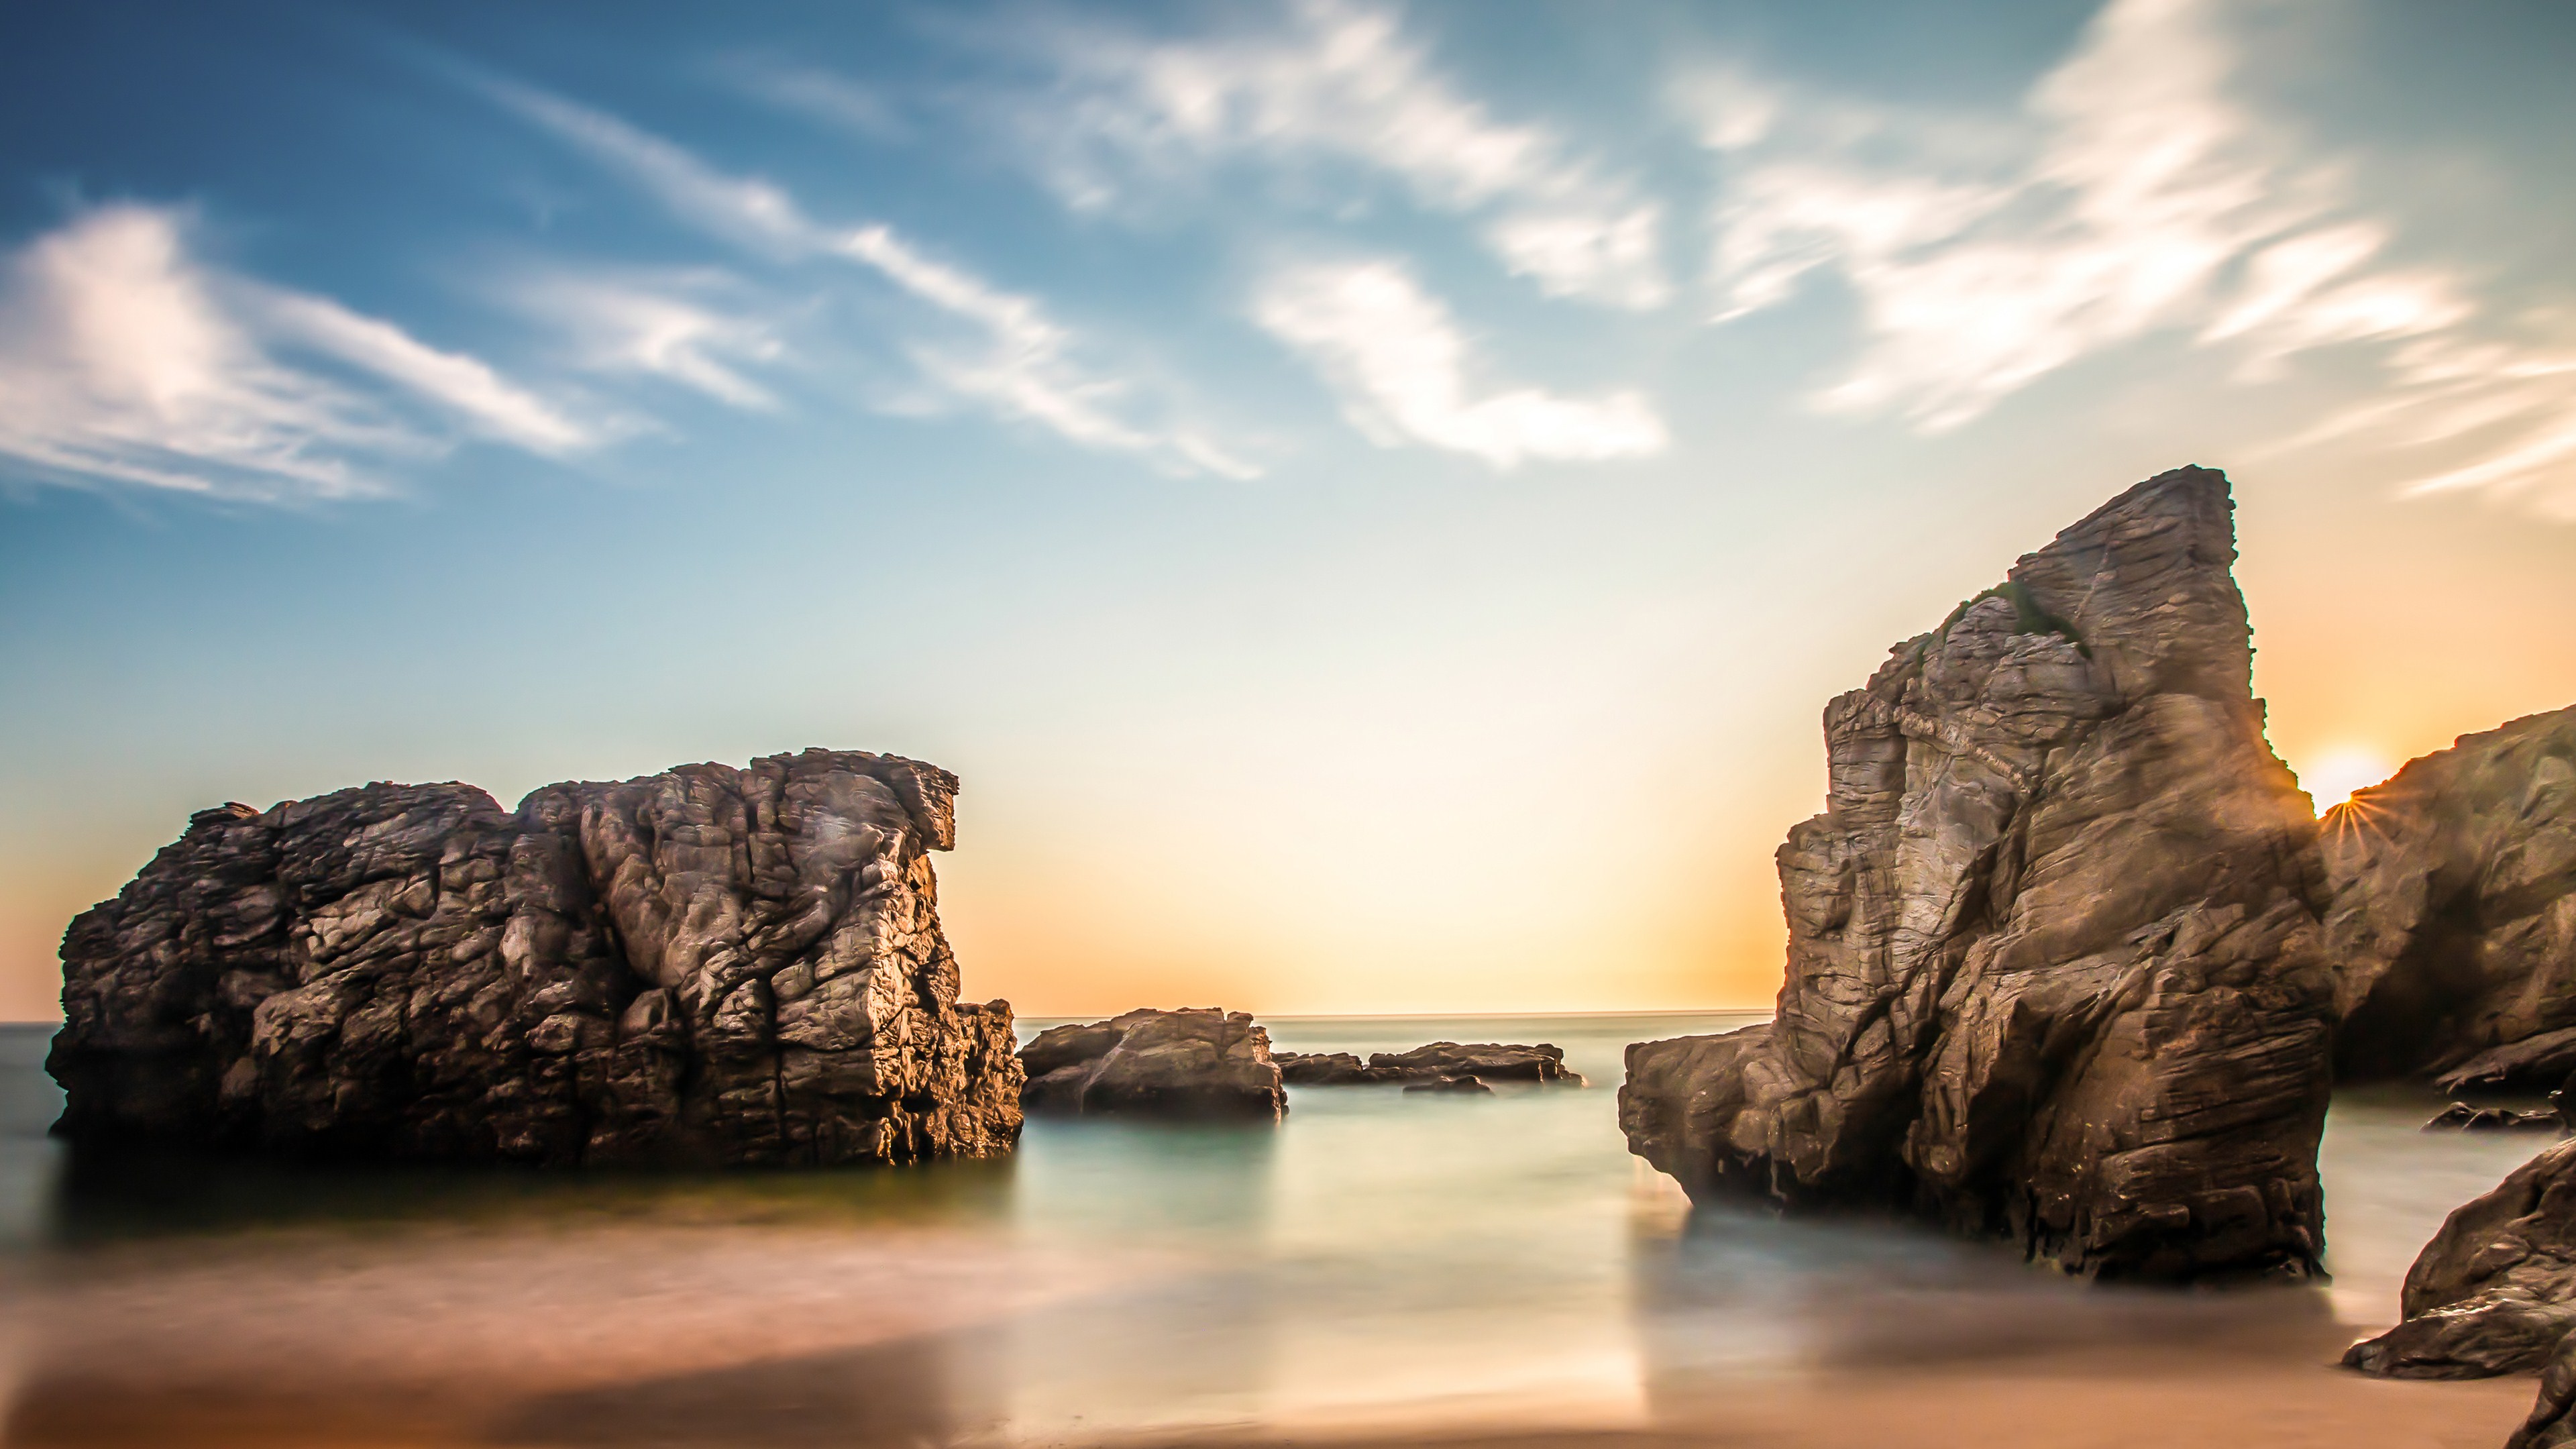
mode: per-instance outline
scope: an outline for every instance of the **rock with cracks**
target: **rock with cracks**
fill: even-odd
[[[2462,737],[2453,748],[2413,760],[2392,778],[2328,813],[2320,836],[2334,897],[2326,919],[2330,953],[2340,973],[2338,1069],[2349,1078],[2438,1072],[2445,1090],[2557,1087],[2576,1070],[2576,706]]]
[[[466,784],[369,785],[259,811],[240,804],[203,812],[123,892],[74,921],[63,944],[65,1021],[47,1065],[68,1093],[59,1131],[78,1139],[148,1139],[319,1156],[544,1163],[809,1164],[889,1161],[1008,1150],[1021,1125],[1009,1006],[960,1002],[958,968],[940,929],[930,852],[953,845],[953,775],[902,757],[812,749],[735,767],[700,763],[625,782],[551,784],[508,811]]]
[[[1775,1022],[1732,1033],[1632,1045],[1620,1111],[1630,1145],[1699,1198],[1738,1193],[1798,1207],[1858,1204],[1912,1210],[1968,1235],[2004,1237],[2076,1274],[2162,1279],[2314,1269],[2323,1231],[2315,1156],[2330,1086],[2332,982],[2320,950],[2322,889],[2309,801],[2264,740],[2262,703],[2251,698],[2248,616],[2233,577],[2232,505],[2221,473],[2188,467],[2137,485],[2014,566],[2004,584],[1960,606],[1938,629],[1900,644],[1868,683],[1827,705],[1828,801],[1777,853],[1791,946]]]
[[[1271,1054],[1267,1033],[1249,1014],[1195,1007],[1168,1011],[1141,1008],[1103,1022],[1055,1027],[1041,1033],[1019,1052],[1027,1078],[1021,1101],[1032,1112],[1277,1119],[1287,1110],[1281,1072]]]
[[[2454,1211],[2411,1266],[2401,1295],[2402,1322],[2385,1333],[2352,1346],[2343,1363],[2376,1375],[2417,1378],[2485,1377],[2543,1367],[2576,1325],[2576,1140],[2548,1147],[2489,1192]]]

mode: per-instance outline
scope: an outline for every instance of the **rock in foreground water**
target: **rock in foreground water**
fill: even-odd
[[[958,968],[941,931],[929,852],[952,846],[955,776],[902,757],[811,749],[735,767],[702,763],[622,782],[547,785],[510,812],[465,784],[374,784],[259,811],[238,804],[204,812],[116,898],[78,917],[63,944],[65,1021],[47,1065],[68,1093],[59,1131],[78,1139],[146,1139],[339,1157],[548,1163],[816,1164],[1007,1151],[1021,1125],[1008,1004],[960,1003]]]
[[[1139,1009],[1102,1022],[1054,1027],[1037,1035],[1019,1054],[1027,1078],[1022,1100],[1027,1110],[1071,1114],[1110,1114],[1277,1119],[1287,1110],[1280,1069],[1273,1059],[1266,1031],[1247,1013],[1228,1013],[1214,1007],[1172,1010]]]
[[[2546,1148],[2486,1194],[2455,1210],[2409,1269],[2400,1301],[2405,1320],[2385,1333],[2351,1347],[2343,1363],[2373,1374],[2417,1378],[2483,1377],[2538,1368],[2547,1363],[2576,1322],[2576,1140]]]
[[[1631,1147],[1699,1197],[1739,1192],[1796,1206],[1854,1204],[1910,1209],[1966,1234],[2005,1237],[2075,1273],[2161,1279],[2314,1269],[2323,1231],[2315,1157],[2330,1085],[2332,984],[2319,948],[2323,894],[2309,802],[2264,740],[2262,704],[2251,698],[2248,618],[2233,576],[2232,507],[2223,475],[2191,467],[2142,482],[2014,565],[2003,585],[1962,605],[1940,628],[1899,645],[1868,683],[1826,706],[1827,811],[1793,829],[1778,857],[1791,946],[1775,1022],[1729,1034],[1632,1045],[1620,1110]]]
[[[2356,794],[2326,817],[2320,841],[2334,895],[2325,923],[2340,979],[2338,1067],[2347,1078],[2439,1072],[2445,1089],[2557,1087],[2576,1070],[2576,707],[2514,721],[2411,762],[2389,781]]]

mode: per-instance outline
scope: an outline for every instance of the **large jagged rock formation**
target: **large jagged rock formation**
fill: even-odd
[[[204,812],[116,898],[78,917],[63,943],[65,1020],[48,1065],[68,1093],[60,1130],[75,1138],[148,1138],[319,1155],[557,1163],[839,1163],[1006,1151],[1021,1124],[1008,1004],[960,1003],[958,971],[937,919],[930,852],[953,846],[953,775],[901,757],[813,749],[733,767],[701,763],[622,783],[547,785],[509,812],[473,786],[374,784],[259,811],[238,804]]]
[[[1028,1110],[1072,1115],[1103,1114],[1280,1119],[1287,1107],[1280,1068],[1274,1060],[1266,1030],[1248,1014],[1214,1008],[1144,1009],[1096,1023],[1062,1025],[1039,1033],[1019,1054],[1027,1079],[1021,1100]]]
[[[2545,1149],[2492,1190],[2454,1211],[2411,1266],[2401,1294],[2403,1321],[2385,1333],[2350,1348],[2345,1365],[2384,1376],[2424,1378],[2484,1377],[2543,1367],[2576,1325],[2576,1140]]]
[[[2328,813],[2320,839],[2334,898],[2326,919],[2330,952],[2340,973],[2338,1069],[2346,1078],[2440,1072],[2447,1087],[2556,1088],[2576,1069],[2576,707],[2514,721],[2407,764],[2397,775]]]
[[[1868,684],[1827,705],[1828,809],[1792,831],[1778,858],[1791,937],[1775,1022],[1730,1034],[1632,1045],[1620,1112],[1631,1146],[1698,1196],[1741,1191],[1796,1205],[1863,1204],[1911,1208],[1971,1235],[2003,1235],[2076,1273],[2175,1279],[2233,1271],[2307,1271],[2322,1250],[2316,1151],[2329,1091],[2331,982],[2319,952],[2320,881],[2309,802],[2264,740],[2262,704],[2251,698],[2248,616],[2232,577],[2232,505],[2221,473],[2189,467],[2140,483],[2014,566],[2005,585],[1961,607],[1940,629],[1901,644]]]

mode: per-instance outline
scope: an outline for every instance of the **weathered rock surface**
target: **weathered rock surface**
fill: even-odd
[[[1486,1043],[1468,1044],[1440,1041],[1399,1053],[1375,1053],[1370,1058],[1371,1068],[1432,1077],[1474,1076],[1485,1081],[1521,1081],[1584,1086],[1584,1077],[1565,1067],[1562,1048],[1546,1043],[1531,1045]]]
[[[2333,984],[2320,952],[2322,891],[2309,802],[2264,740],[2262,704],[2250,697],[2249,623],[2233,576],[2232,506],[2222,474],[2190,467],[2140,483],[2014,566],[2005,585],[1964,605],[1939,629],[1900,644],[1868,683],[1827,705],[1827,811],[1793,829],[1778,858],[1791,947],[1775,1022],[1729,1034],[1632,1045],[1620,1110],[1631,1147],[1699,1196],[1745,1192],[1793,1205],[1870,1204],[1911,1209],[1967,1234],[2004,1236],[2076,1273],[2156,1278],[2313,1269],[2322,1245],[2316,1150],[2329,1091]]]
[[[902,757],[811,749],[735,767],[701,763],[626,782],[547,785],[508,812],[473,786],[373,784],[259,811],[238,804],[204,812],[114,899],[75,919],[63,943],[65,1020],[47,1066],[68,1092],[59,1131],[78,1139],[148,1138],[332,1156],[571,1163],[820,1164],[1007,1151],[1021,1125],[1008,1004],[960,1003],[957,965],[940,930],[930,853],[953,845],[953,775]]]
[[[2339,972],[2338,1070],[2347,1078],[2433,1072],[2453,1090],[2469,1087],[2549,1088],[2576,1072],[2576,707],[2514,721],[2407,764],[2397,775],[2328,813],[2320,840],[2334,899],[2326,918],[2329,949]]]
[[[2576,1323],[2576,1140],[2548,1147],[2489,1192],[2454,1211],[2411,1266],[2400,1298],[2404,1321],[2380,1336],[2352,1346],[2344,1364],[2379,1375],[2420,1378],[2483,1377],[2541,1367]]]
[[[1250,1015],[1208,1008],[1170,1010],[1139,1009],[1102,1022],[1054,1027],[1039,1034],[1018,1054],[1027,1077],[1021,1100],[1028,1110],[1059,1113],[1278,1118],[1287,1110],[1281,1072],[1271,1053],[1267,1033]]]
[[[1311,1086],[1415,1083],[1462,1075],[1501,1080],[1585,1086],[1585,1078],[1564,1066],[1562,1049],[1550,1044],[1463,1044],[1441,1041],[1399,1053],[1373,1053],[1365,1063],[1353,1053],[1275,1053],[1285,1081],[1290,1085]]]
[[[1404,1079],[1400,1072],[1380,1072],[1350,1052],[1316,1053],[1274,1052],[1274,1060],[1281,1070],[1283,1082],[1288,1085],[1309,1086],[1366,1085],[1400,1081]]]
[[[1448,1075],[1410,1083],[1402,1089],[1407,1093],[1482,1094],[1490,1095],[1493,1091],[1489,1085],[1474,1075]]]

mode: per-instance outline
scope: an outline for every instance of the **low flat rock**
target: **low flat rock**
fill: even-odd
[[[1398,1071],[1417,1077],[1473,1076],[1486,1082],[1515,1081],[1584,1086],[1584,1079],[1564,1065],[1562,1048],[1546,1043],[1531,1045],[1486,1043],[1468,1044],[1440,1041],[1399,1053],[1375,1053],[1368,1060],[1373,1069]]]
[[[1406,1093],[1475,1094],[1491,1095],[1492,1087],[1474,1075],[1449,1075],[1411,1083],[1402,1088]]]
[[[2401,1293],[2402,1323],[2347,1350],[2343,1364],[2375,1375],[2411,1378],[2473,1378],[2542,1368],[2576,1324],[2576,1139],[2548,1147],[2486,1194],[2455,1210],[2412,1265]]]
[[[1171,1010],[1141,1009],[1101,1022],[1060,1026],[1041,1032],[1018,1053],[1027,1081],[1020,1100],[1027,1111],[1072,1115],[1111,1114],[1206,1118],[1257,1118],[1275,1121],[1287,1111],[1281,1071],[1273,1057],[1266,1031],[1248,1013],[1228,1013],[1217,1007]]]
[[[1374,1053],[1364,1062],[1353,1053],[1277,1053],[1284,1079],[1289,1085],[1309,1086],[1407,1084],[1471,1075],[1483,1080],[1528,1082],[1583,1086],[1585,1078],[1564,1066],[1562,1049],[1550,1044],[1464,1044],[1442,1041],[1398,1053]]]
[[[1319,1053],[1274,1052],[1285,1084],[1300,1086],[1332,1086],[1390,1084],[1406,1080],[1402,1073],[1375,1069],[1357,1055],[1347,1052]]]
[[[958,966],[940,928],[930,853],[952,847],[954,775],[899,756],[812,749],[735,766],[694,764],[623,782],[550,784],[509,811],[467,784],[374,784],[260,810],[237,804],[203,812],[116,897],[74,920],[63,943],[65,1022],[47,1064],[68,1098],[58,1131],[78,1141],[149,1139],[308,1156],[581,1164],[827,1164],[1008,1151],[1021,1124],[1009,1005],[961,1002]]]

